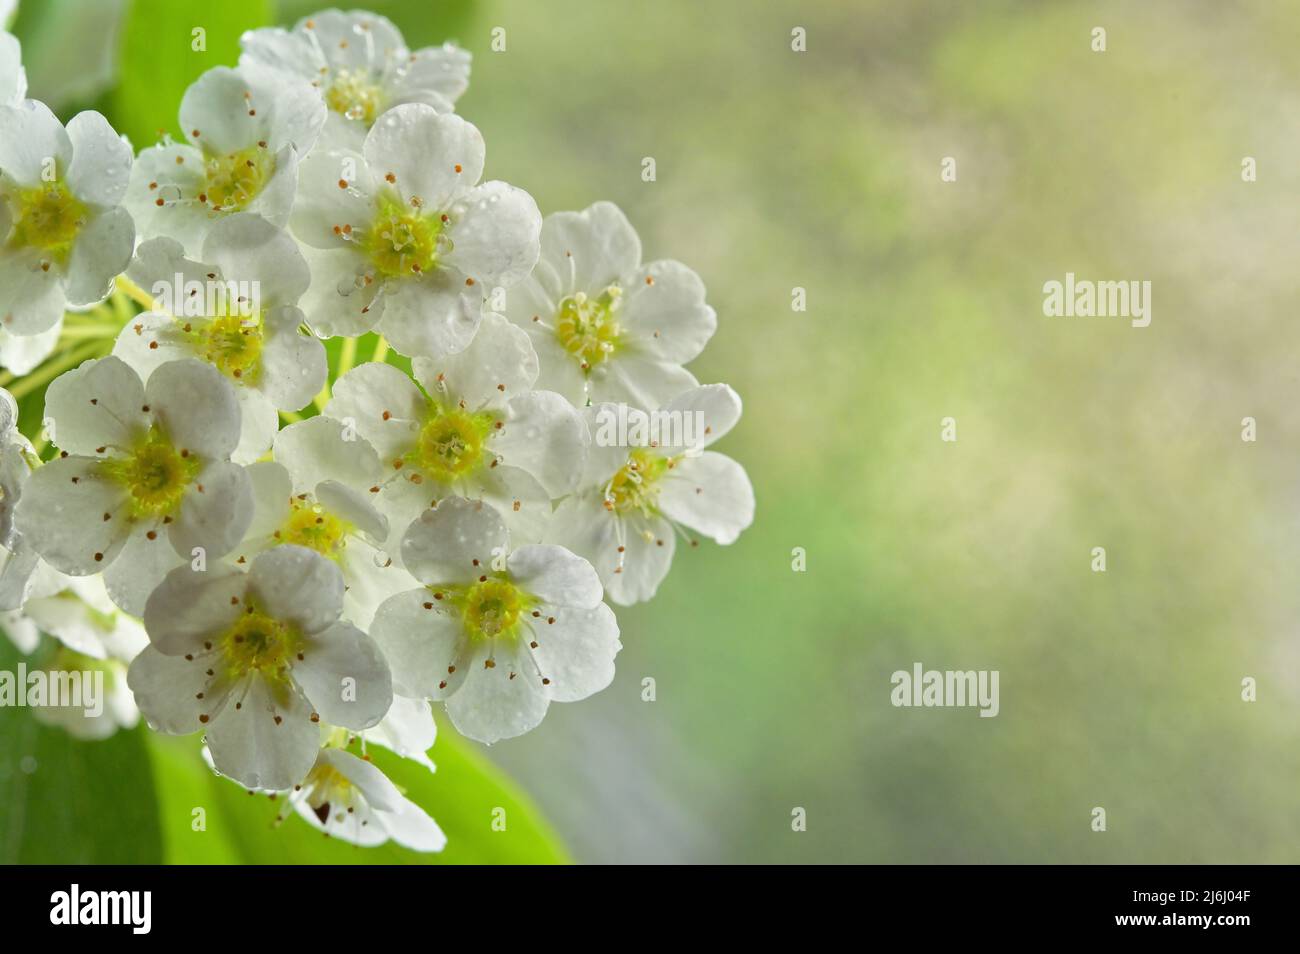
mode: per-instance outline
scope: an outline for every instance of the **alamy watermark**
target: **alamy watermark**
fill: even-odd
[[[1043,284],[1043,315],[1050,317],[1119,317],[1130,318],[1132,327],[1144,328],[1150,325],[1152,318],[1152,281],[1096,281],[1076,279],[1074,272],[1066,272],[1065,281],[1050,280]]]
[[[203,281],[186,279],[179,271],[171,280],[157,280],[151,288],[155,310],[176,317],[252,317],[260,314],[260,282],[211,279]]]
[[[686,457],[698,457],[702,452],[703,444],[709,432],[702,411],[673,410],[663,409],[649,412],[624,404],[601,405],[596,414],[595,444],[601,447],[653,447],[682,448]]]
[[[98,669],[86,670],[53,670],[35,669],[28,671],[26,664],[19,661],[16,671],[0,670],[0,707],[30,707],[81,708],[87,718],[96,718],[103,714],[105,694],[104,689],[104,672]]]
[[[896,707],[978,707],[980,717],[996,717],[1000,709],[998,670],[965,671],[943,670],[925,670],[921,662],[915,662],[911,671],[899,670],[891,675],[891,702]]]

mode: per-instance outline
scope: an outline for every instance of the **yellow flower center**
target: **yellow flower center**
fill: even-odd
[[[427,272],[436,266],[440,247],[449,244],[442,234],[443,224],[440,215],[422,213],[417,205],[412,206],[404,203],[389,189],[378,197],[376,217],[365,241],[365,248],[376,271],[384,277],[392,278]]]
[[[431,405],[432,415],[422,427],[417,442],[418,463],[422,472],[433,479],[443,483],[450,483],[468,474],[478,467],[483,457],[486,440],[494,424],[494,417],[488,412],[471,413],[460,409],[447,410],[436,404]]]
[[[274,158],[260,147],[251,147],[222,156],[208,156],[205,160],[206,185],[203,193],[209,205],[215,210],[231,212],[243,209],[258,195],[274,171]]]
[[[610,480],[605,488],[604,501],[606,509],[621,513],[638,512],[648,517],[653,513],[659,490],[659,482],[671,465],[668,459],[643,448],[631,450],[627,462]]]
[[[517,635],[522,618],[533,607],[535,600],[508,580],[498,577],[494,577],[474,583],[461,592],[450,594],[453,604],[461,609],[465,630],[472,639],[479,640],[499,637],[512,639]]]
[[[610,286],[598,297],[592,298],[581,292],[562,300],[556,318],[556,335],[565,350],[579,360],[584,372],[604,361],[618,346],[621,330],[617,317],[620,303],[621,289],[617,286]]]
[[[169,439],[155,426],[123,457],[107,459],[102,463],[106,476],[126,489],[130,495],[130,511],[133,519],[172,517],[179,510],[185,491],[196,478],[202,466],[198,457],[186,450],[175,448]]]
[[[380,86],[370,81],[369,71],[341,69],[335,72],[333,80],[325,91],[324,98],[329,109],[344,116],[348,119],[363,122],[368,128],[383,110],[384,97]]]
[[[290,683],[289,669],[292,661],[300,652],[305,639],[293,624],[269,616],[250,603],[246,611],[219,639],[218,644],[229,678],[235,680],[254,673],[261,675],[274,689],[286,690]]]
[[[308,499],[295,498],[291,503],[290,515],[274,535],[280,543],[303,546],[331,559],[337,559],[346,544],[346,537],[353,531],[351,524]]]
[[[326,823],[333,811],[343,816],[355,805],[358,793],[350,781],[331,765],[319,760],[302,783],[307,803],[322,824]]]
[[[62,265],[66,263],[76,238],[86,221],[87,209],[67,188],[61,181],[54,181],[18,192],[15,197],[14,222],[9,243],[12,248],[37,248]]]
[[[213,365],[229,377],[253,387],[260,376],[261,366],[260,361],[264,343],[264,326],[261,315],[247,316],[232,314],[205,320],[186,319],[177,321],[190,347],[197,356]]]

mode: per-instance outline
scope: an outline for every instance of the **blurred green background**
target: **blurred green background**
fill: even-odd
[[[720,318],[718,336],[692,368],[703,382],[728,381],[745,397],[746,417],[718,448],[745,463],[757,489],[758,518],[736,546],[683,551],[653,603],[619,612],[625,646],[613,687],[583,704],[555,705],[539,730],[485,751],[535,802],[576,860],[615,862],[1300,862],[1300,643],[1300,478],[1296,304],[1300,242],[1300,7],[1272,2],[882,2],[698,0],[375,2],[415,47],[453,37],[475,54],[471,88],[458,107],[487,137],[488,174],[528,189],[546,213],[613,199],[639,228],[648,258],[676,257],[701,272]],[[173,118],[186,73],[234,60],[234,39],[253,14],[290,24],[316,3],[53,2],[24,4],[18,21],[35,97],[48,97],[62,116],[94,103],[140,145]],[[1002,712],[992,720],[965,709],[897,709],[890,704],[890,674],[919,660],[929,669],[999,669]],[[1044,318],[1041,286],[1065,275],[1153,282],[1154,321]],[[151,25],[109,32],[69,9],[153,9]],[[221,20],[229,32],[210,27],[208,61],[188,54],[188,28]],[[449,767],[427,807],[438,819],[457,810]],[[110,58],[96,74],[96,55],[126,50],[127,85]],[[1094,546],[1107,548],[1107,573],[1090,572]],[[940,441],[940,419],[956,418],[958,441]],[[1258,442],[1240,440],[1244,416],[1258,420]],[[958,181],[940,181],[940,161],[957,159]],[[1241,181],[1244,156],[1258,160],[1258,182]],[[1258,680],[1258,702],[1240,700],[1245,676]],[[791,311],[793,287],[807,288],[807,312]],[[792,28],[807,29],[807,52],[791,51]],[[1093,807],[1106,808],[1108,831],[1090,830]],[[791,571],[792,548],[806,548],[807,572]],[[1107,52],[1090,49],[1095,26],[1107,29]],[[657,182],[640,179],[645,156],[656,158]],[[807,810],[807,831],[792,831],[794,808]],[[644,678],[656,680],[656,701],[641,701]],[[495,27],[505,28],[506,51],[490,49]]]

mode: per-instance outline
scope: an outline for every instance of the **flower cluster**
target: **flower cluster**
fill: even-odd
[[[25,652],[42,632],[61,642],[61,666],[108,669],[117,695],[91,736],[143,719],[161,733],[202,733],[213,767],[251,790],[293,791],[288,805],[328,833],[365,845],[391,839],[418,850],[440,850],[445,840],[432,820],[350,747],[359,739],[428,764],[435,701],[462,735],[489,744],[536,728],[552,701],[577,702],[610,685],[621,641],[610,605],[649,600],[667,573],[678,537],[732,543],[753,518],[753,489],[739,464],[706,448],[738,422],[741,401],[726,384],[700,385],[684,366],[702,352],[717,324],[699,276],[675,260],[644,263],[637,233],[612,203],[543,218],[527,191],[485,180],[482,134],[453,110],[468,84],[470,55],[452,46],[410,51],[394,25],[376,14],[327,10],[286,29],[247,32],[238,66],[205,72],[179,103],[180,135],[135,152],[98,112],[82,112],[63,125],[45,105],[28,99],[17,41],[0,33],[0,361],[7,369],[0,415],[0,621]],[[40,436],[19,433],[20,408],[46,384]]]

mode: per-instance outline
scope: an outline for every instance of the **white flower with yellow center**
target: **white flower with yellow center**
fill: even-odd
[[[497,180],[479,184],[485,157],[483,138],[476,128],[455,114],[440,114],[427,104],[413,103],[393,107],[373,124],[359,152],[342,149],[316,151],[302,163],[300,191],[291,221],[295,236],[305,244],[315,282],[302,303],[314,330],[324,336],[356,336],[376,328],[404,355],[433,355],[463,350],[479,324],[483,298],[495,288],[510,286],[527,275],[537,260],[541,218],[534,200],[526,192]]]
[[[254,487],[255,514],[244,541],[232,554],[238,563],[273,547],[289,544],[307,547],[339,565],[345,582],[344,616],[360,627],[367,628],[378,605],[389,596],[415,586],[415,580],[390,558],[383,548],[389,536],[389,520],[376,508],[368,488],[381,478],[382,466],[369,443],[332,418],[317,416],[284,428],[276,437],[273,460],[256,463],[247,468]]]
[[[146,387],[127,363],[112,356],[87,362],[54,380],[46,393],[46,424],[62,456],[36,469],[28,479],[17,512],[17,530],[53,568],[76,577],[103,572],[110,596],[125,611],[139,616],[153,587],[175,564],[199,559],[212,562],[238,545],[252,517],[252,490],[245,469],[229,460],[240,436],[240,410],[234,389],[216,368],[194,359],[170,362],[154,371]]]
[[[487,743],[524,734],[541,722],[551,701],[575,702],[607,687],[614,677],[614,659],[621,647],[614,613],[603,602],[600,582],[590,563],[559,546],[527,545],[512,549],[502,517],[489,506],[460,498],[447,498],[412,524],[401,542],[405,566],[424,586],[391,598],[379,607],[370,631],[393,668],[395,692],[401,695],[445,701],[448,716],[463,735]]]
[[[26,98],[27,86],[26,74],[22,64],[21,47],[17,38],[4,30],[0,30],[0,106],[16,106]],[[0,26],[4,25],[4,18],[0,16]]]
[[[328,372],[323,344],[299,330],[306,318],[296,304],[310,283],[310,274],[295,242],[288,234],[257,216],[239,213],[216,220],[205,238],[200,262],[187,259],[180,244],[166,237],[143,242],[127,272],[130,279],[155,295],[154,310],[138,316],[124,327],[113,350],[146,380],[159,365],[192,356],[215,366],[236,388],[242,415],[241,440],[231,459],[244,464],[260,458],[275,439],[280,410],[297,411],[310,402],[325,382]]]
[[[150,643],[131,665],[128,681],[142,712],[152,727],[170,734],[187,734],[203,729],[217,770],[250,788],[285,790],[302,781],[316,761],[322,722],[360,731],[378,723],[389,709],[393,696],[388,666],[372,639],[339,617],[343,607],[344,581],[336,565],[313,551],[299,546],[282,546],[255,557],[246,572],[224,563],[198,573],[185,566],[172,571],[150,597],[143,617]]]
[[[324,413],[351,426],[377,450],[387,476],[371,485],[378,507],[389,516],[393,549],[409,523],[443,497],[455,495],[486,501],[504,514],[513,536],[520,542],[539,542],[551,514],[551,501],[575,487],[586,455],[587,431],[579,413],[558,394],[531,390],[538,366],[526,336],[500,316],[488,313],[471,344],[462,352],[437,359],[420,357],[413,362],[414,381],[393,366],[365,363],[339,379]]]
[[[183,139],[180,143],[167,140],[141,151],[132,174],[127,200],[143,238],[166,236],[178,241],[188,255],[199,255],[209,227],[222,217],[238,212],[258,213],[276,226],[286,226],[297,188],[300,158],[313,148],[327,112],[315,90],[304,84],[286,82],[282,74],[249,64],[235,69],[220,67],[209,70],[185,91],[179,111]]]
[[[452,44],[409,51],[398,28],[388,18],[364,11],[327,10],[300,20],[292,30],[265,28],[246,32],[241,39],[241,63],[252,63],[284,72],[315,87],[329,110],[321,142],[357,149],[376,119],[389,108],[404,103],[423,102],[442,112],[454,112],[454,103],[468,87],[471,55]]]
[[[716,313],[705,301],[705,287],[696,273],[677,261],[665,260],[641,264],[641,242],[622,212],[610,202],[598,202],[581,212],[560,212],[547,217],[542,229],[540,258],[530,277],[509,290],[505,315],[529,333],[541,364],[539,386],[559,392],[581,407],[594,402],[628,403],[640,407],[657,408],[698,382],[683,366],[700,354],[716,329]]]
[[[703,449],[726,434],[741,416],[741,400],[729,386],[717,384],[694,388],[675,398],[656,414],[667,430],[689,438],[651,440],[650,414],[606,403],[587,410],[592,444],[580,490],[559,503],[546,539],[579,553],[594,565],[611,600],[623,606],[651,598],[669,570],[678,534],[691,541],[689,530],[724,544],[733,543],[754,518],[754,491],[745,470],[730,457]],[[635,427],[619,428],[612,423],[637,413],[645,423],[639,437]]]
[[[339,840],[364,847],[378,846],[390,841],[419,852],[439,852],[446,846],[446,837],[434,820],[420,807],[408,799],[375,765],[334,745],[327,745],[320,750],[315,765],[289,799],[289,805],[310,825]]]
[[[65,128],[44,104],[29,100],[12,107],[0,106],[0,329],[12,336],[38,335],[53,328],[68,307],[95,303],[108,295],[113,278],[127,266],[134,246],[135,228],[127,211],[121,205],[132,169],[132,150],[99,113],[87,111],[74,116]]]

